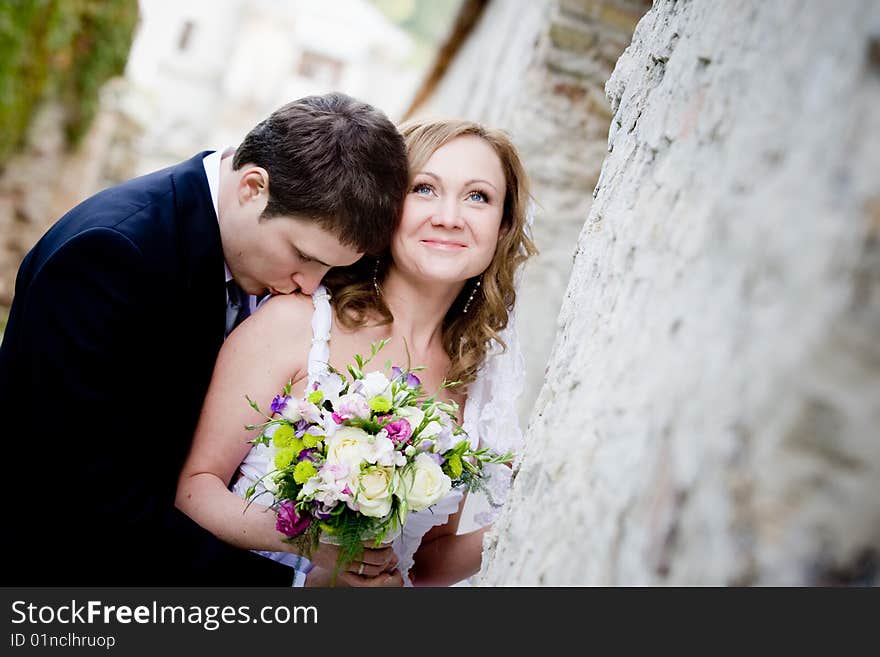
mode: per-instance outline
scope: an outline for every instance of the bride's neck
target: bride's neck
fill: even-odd
[[[446,285],[431,285],[419,284],[399,274],[392,267],[381,286],[383,298],[393,316],[392,334],[406,339],[408,344],[418,352],[427,352],[435,342],[441,339],[443,321],[449,309],[462,288],[464,284]]]

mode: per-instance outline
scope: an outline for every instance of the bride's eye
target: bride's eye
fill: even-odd
[[[483,203],[488,202],[488,196],[484,193],[478,190],[474,190],[469,192],[467,196],[467,200],[474,202],[481,202]]]
[[[419,183],[414,185],[412,191],[413,193],[421,195],[428,195],[433,193],[433,190],[431,186],[425,183]]]

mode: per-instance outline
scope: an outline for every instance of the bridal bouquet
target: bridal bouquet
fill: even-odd
[[[454,487],[480,488],[483,463],[510,463],[513,454],[500,455],[472,448],[466,434],[456,420],[457,404],[426,396],[416,372],[424,368],[401,369],[386,362],[384,370],[364,373],[364,368],[388,341],[373,344],[370,358],[355,357],[355,364],[346,366],[350,378],[333,369],[315,379],[303,398],[292,398],[289,384],[271,402],[270,415],[264,414],[253,400],[247,399],[253,408],[267,419],[263,424],[245,427],[261,432],[252,442],[269,448],[275,467],[246,491],[249,501],[265,493],[271,494],[277,517],[276,528],[307,552],[323,540],[340,546],[339,563],[341,567],[359,556],[366,541],[377,547],[398,535],[409,512],[421,512],[440,500]]]

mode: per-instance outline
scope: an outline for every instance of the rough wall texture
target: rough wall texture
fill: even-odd
[[[479,583],[490,585],[777,584],[880,583],[880,49],[880,4],[870,0],[836,3],[685,1],[659,0],[641,22],[606,87],[614,114],[596,197],[580,236],[546,380],[536,406],[510,502],[488,538]]]
[[[105,90],[104,102],[82,141],[75,150],[67,150],[63,129],[63,109],[56,103],[48,102],[42,106],[31,125],[25,148],[4,162],[0,172],[0,320],[4,319],[13,296],[16,273],[23,257],[52,224],[71,208],[89,196],[104,188],[125,180],[133,175],[134,167],[131,144],[142,132],[142,128],[134,123],[116,102],[117,86],[111,82]]]
[[[528,267],[523,280],[518,321],[528,375],[521,403],[521,419],[524,425],[544,379],[544,371],[556,331],[556,319],[571,269],[576,241],[592,201],[590,194],[596,183],[606,151],[606,141],[611,111],[603,89],[616,61],[630,41],[633,29],[650,4],[645,0],[500,0],[491,2],[428,103],[416,114],[422,116],[462,116],[508,130],[516,143],[532,179],[533,195],[538,203],[533,234],[541,253]]]

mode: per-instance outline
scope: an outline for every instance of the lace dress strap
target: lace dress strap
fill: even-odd
[[[308,359],[308,368],[309,386],[313,383],[316,377],[326,373],[328,369],[330,350],[330,333],[332,322],[332,311],[330,303],[331,296],[328,290],[320,284],[312,295],[314,310],[311,322],[312,332],[312,344]]]

